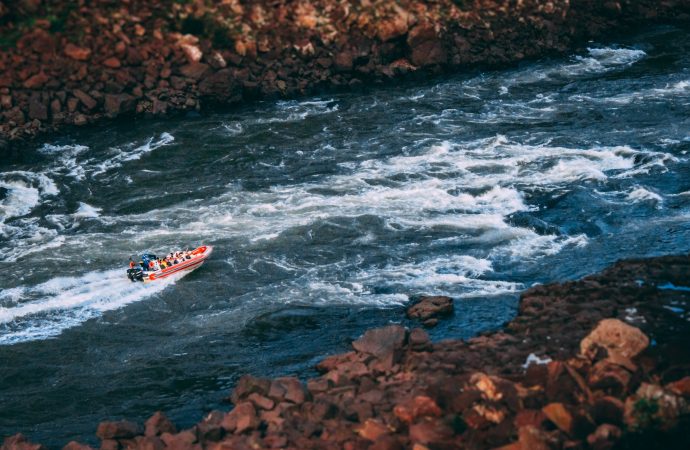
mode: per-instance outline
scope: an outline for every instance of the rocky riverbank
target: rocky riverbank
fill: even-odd
[[[322,375],[303,383],[295,378],[262,379],[244,375],[229,398],[235,407],[229,412],[213,411],[193,428],[180,431],[159,411],[143,425],[125,421],[100,423],[97,432],[103,450],[136,449],[146,450],[291,448],[296,449],[413,449],[500,448],[504,450],[641,448],[686,449],[690,444],[690,351],[687,345],[690,338],[690,255],[623,261],[598,274],[577,281],[533,287],[522,295],[518,315],[501,330],[463,341],[451,340],[433,343],[422,329],[407,330],[397,325],[371,330],[353,342],[352,352],[327,358],[317,365]],[[1,450],[40,450],[20,434],[6,439]],[[71,441],[64,450],[90,450],[88,446]],[[439,313],[439,298],[434,298],[428,311]],[[413,316],[426,308],[416,306]]]
[[[46,132],[120,116],[156,116],[206,109],[257,97],[294,96],[318,89],[349,87],[415,74],[420,75],[481,65],[501,65],[553,53],[562,53],[592,38],[606,37],[614,30],[621,30],[652,21],[687,21],[690,17],[690,0],[629,0],[625,1],[557,0],[492,1],[488,0],[389,1],[377,0],[267,0],[214,2],[199,0],[104,0],[60,2],[37,0],[0,1],[0,144]]]

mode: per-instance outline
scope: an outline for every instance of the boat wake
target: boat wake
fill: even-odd
[[[184,274],[174,276],[149,284],[130,282],[123,274],[123,269],[115,269],[106,271],[89,273],[79,277],[57,277],[35,286],[20,286],[0,292],[0,345],[50,338],[58,335],[66,329],[79,325],[88,320],[99,317],[105,312],[115,310],[125,305],[146,299],[159,293],[172,284]]]

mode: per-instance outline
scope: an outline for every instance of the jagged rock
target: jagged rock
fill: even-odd
[[[165,443],[167,450],[201,450],[201,446],[197,442],[197,436],[195,431],[190,430],[186,430],[176,434],[167,432],[163,433],[160,437],[163,442]]]
[[[198,46],[192,44],[184,43],[180,45],[187,59],[190,64],[200,62],[203,56],[203,52],[199,48]]]
[[[220,411],[211,411],[201,422],[197,424],[197,438],[199,442],[204,443],[220,441],[224,433],[224,429],[222,425],[226,415]]]
[[[297,404],[302,404],[307,398],[307,393],[305,387],[297,378],[291,377],[286,377],[272,380],[268,393],[268,397],[280,402],[285,400]]]
[[[65,46],[64,51],[65,55],[70,58],[79,61],[86,61],[90,59],[91,55],[91,49],[77,46],[71,43],[69,43]]]
[[[408,34],[407,42],[411,50],[410,60],[413,65],[420,67],[447,63],[447,53],[438,35],[434,25],[430,23],[420,23],[410,30]]]
[[[96,434],[101,440],[110,439],[125,439],[132,438],[143,433],[142,428],[137,424],[133,422],[125,420],[120,421],[104,421],[99,424]]]
[[[115,57],[110,57],[103,61],[103,65],[107,67],[112,69],[116,69],[120,67],[122,65],[119,59]]]
[[[581,354],[591,358],[595,355],[597,347],[602,347],[606,349],[610,355],[617,354],[626,358],[633,358],[645,349],[649,345],[649,341],[648,337],[638,329],[623,322],[617,319],[603,319],[590,334],[581,341],[580,348]]]
[[[590,371],[588,377],[588,384],[594,389],[600,389],[615,395],[621,395],[627,392],[631,377],[631,373],[624,367],[611,362],[608,358],[594,365]]]
[[[275,402],[269,398],[268,398],[256,393],[252,393],[246,398],[250,401],[258,408],[266,410],[271,410],[275,406]]]
[[[235,100],[241,96],[241,85],[237,83],[231,70],[227,69],[223,69],[209,75],[204,78],[199,85],[199,91],[200,95],[213,98],[215,101],[224,102]]]
[[[245,431],[255,429],[260,423],[256,414],[256,410],[251,402],[244,402],[238,404],[233,410],[226,414],[221,423],[222,428],[229,432],[242,433]]]
[[[427,332],[420,328],[415,328],[410,331],[408,342],[411,349],[417,351],[427,351],[432,349],[431,341]]]
[[[133,111],[136,105],[136,101],[135,98],[127,94],[105,94],[104,109],[108,115],[115,116],[125,112],[129,112]]]
[[[48,120],[48,109],[46,105],[41,101],[40,97],[33,96],[30,100],[29,105],[29,116],[31,119],[44,120]]]
[[[30,442],[23,434],[19,433],[12,436],[8,437],[4,440],[0,450],[47,450],[47,448],[40,444],[35,444]]]
[[[447,444],[454,434],[453,429],[439,419],[434,419],[428,418],[417,423],[410,425],[409,430],[409,437],[412,442],[431,446]]]
[[[371,441],[375,441],[385,434],[389,434],[392,430],[388,426],[377,420],[373,419],[367,419],[363,424],[355,429],[356,433],[363,438]]]
[[[79,99],[84,106],[89,110],[94,109],[98,104],[96,100],[92,97],[86,93],[79,89],[74,89],[72,93],[75,97]]]
[[[51,78],[43,72],[39,72],[38,74],[34,75],[29,78],[24,82],[23,86],[28,89],[38,89],[44,86]]]
[[[352,343],[353,347],[359,352],[369,354],[379,358],[383,358],[399,349],[404,345],[406,338],[406,331],[402,326],[396,325],[390,325],[385,327],[366,331],[364,335]]]
[[[408,307],[406,313],[409,318],[418,319],[426,322],[432,319],[452,315],[453,311],[453,302],[450,297],[442,296],[426,296],[420,298],[418,302]]]
[[[180,73],[186,77],[195,80],[199,80],[211,69],[208,65],[204,63],[197,62],[195,63],[188,64],[179,68]]]
[[[551,403],[541,408],[544,415],[561,430],[568,434],[572,434],[573,428],[573,416],[562,403]]]
[[[436,402],[428,396],[417,396],[407,401],[399,404],[394,407],[394,413],[397,418],[404,422],[409,424],[416,421],[420,417],[439,417],[442,415],[442,411]]]
[[[169,433],[173,434],[177,432],[176,426],[168,418],[162,411],[158,411],[145,422],[145,436],[158,436],[164,433]]]

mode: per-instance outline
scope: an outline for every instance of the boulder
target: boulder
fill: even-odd
[[[417,396],[407,401],[399,404],[394,407],[394,414],[401,421],[409,424],[414,422],[421,417],[441,417],[442,412],[437,403],[431,398],[427,396]]]
[[[386,425],[378,420],[374,419],[367,419],[363,424],[355,429],[356,433],[363,438],[371,441],[375,441],[379,439],[382,435],[390,434],[392,430]]]
[[[109,68],[115,69],[121,67],[121,63],[119,59],[115,57],[110,57],[103,61],[103,65]]]
[[[445,296],[424,296],[419,299],[419,301],[407,308],[406,314],[409,318],[416,319],[423,321],[427,321],[431,319],[452,315],[454,308],[452,298]]]
[[[275,402],[269,398],[256,393],[252,393],[246,398],[250,401],[258,408],[266,410],[271,410],[275,406]]]
[[[441,41],[433,24],[426,22],[417,25],[409,31],[407,41],[408,45],[411,50],[410,59],[413,65],[420,67],[442,64],[446,63],[448,58],[447,53]]]
[[[242,92],[242,86],[236,81],[232,71],[229,69],[223,69],[208,75],[199,83],[199,95],[211,98],[215,101],[224,102],[240,100]]]
[[[397,350],[402,348],[405,343],[407,332],[401,325],[390,325],[385,327],[366,331],[364,335],[352,343],[355,350],[359,352],[369,354],[380,358],[384,358]]]
[[[69,42],[64,48],[64,52],[66,56],[74,60],[81,61],[86,61],[90,59],[91,55],[91,49],[77,46]]]
[[[185,65],[179,68],[179,72],[184,76],[190,78],[194,80],[200,80],[210,69],[209,65],[204,63],[196,62],[189,64]]]
[[[201,446],[197,442],[197,436],[195,431],[190,430],[186,430],[176,434],[165,432],[160,437],[165,444],[167,450],[201,450]]]
[[[580,353],[585,356],[593,359],[597,352],[597,348],[601,347],[607,350],[609,355],[616,354],[628,359],[634,357],[648,347],[649,341],[648,337],[637,328],[629,325],[617,319],[605,319],[600,321],[593,331],[580,342]]]
[[[30,89],[38,89],[44,86],[50,79],[48,75],[47,76],[44,72],[40,72],[32,76],[27,79],[23,84],[25,88]]]
[[[6,438],[0,448],[2,450],[48,450],[44,445],[31,443],[23,434],[19,433],[12,436]]]
[[[46,105],[42,102],[39,96],[32,96],[29,102],[29,118],[44,121],[48,119],[48,109]]]
[[[97,105],[97,101],[92,97],[83,91],[79,89],[73,89],[73,95],[80,100],[81,103],[89,110],[94,109]]]
[[[110,439],[127,439],[132,438],[143,433],[142,428],[137,424],[133,422],[125,420],[120,421],[107,421],[101,422],[98,426],[96,434],[101,440]]]
[[[307,393],[305,387],[299,379],[292,377],[282,377],[284,378],[279,378],[272,381],[267,395],[278,402],[285,401],[291,402],[297,404],[302,404],[307,398]]]
[[[563,403],[550,403],[542,408],[542,411],[547,418],[561,430],[568,434],[572,434],[573,426],[573,417]]]
[[[107,114],[113,117],[125,112],[129,112],[134,111],[136,104],[136,99],[130,95],[126,94],[105,94],[104,107]]]
[[[260,422],[255,409],[251,402],[241,402],[233,410],[226,414],[221,423],[221,427],[225,430],[231,433],[242,433],[245,431],[255,429],[258,427]]]
[[[246,374],[239,379],[230,397],[230,401],[236,404],[245,399],[252,393],[256,393],[263,396],[267,396],[271,383],[271,381],[267,379],[259,378]]]
[[[598,390],[602,390],[613,395],[621,395],[627,392],[631,379],[631,374],[627,369],[620,365],[613,363],[609,359],[605,359],[595,364],[589,372],[587,382],[592,389]]]
[[[158,411],[145,422],[145,436],[158,436],[164,433],[171,433],[173,434],[177,432],[176,426],[171,422],[163,412]]]
[[[454,434],[453,429],[439,419],[433,419],[429,418],[409,426],[409,438],[413,443],[431,446],[440,446],[444,444],[448,444],[448,441],[452,439]]]

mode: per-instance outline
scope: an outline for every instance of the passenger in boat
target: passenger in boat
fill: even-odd
[[[148,267],[150,271],[155,271],[155,265],[152,259],[150,262],[149,260],[149,267]]]
[[[131,257],[129,259],[129,267],[130,269],[134,269],[135,268],[135,264]]]

